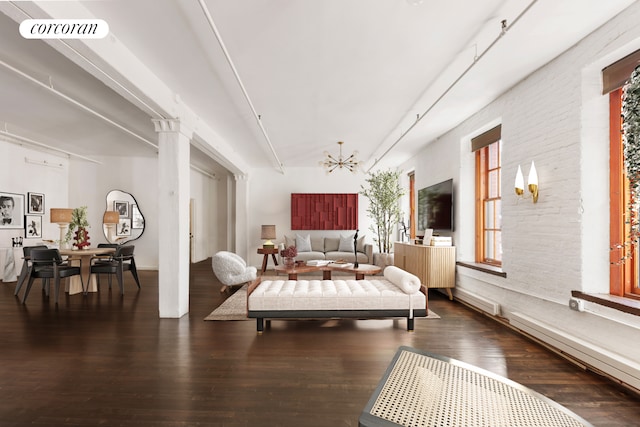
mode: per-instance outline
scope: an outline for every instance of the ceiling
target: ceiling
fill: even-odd
[[[126,59],[116,68],[112,60],[102,60],[96,52],[115,40],[146,66],[147,79],[161,82],[177,103],[188,108],[194,127],[205,126],[213,132],[199,134],[199,144],[192,151],[192,162],[200,168],[217,174],[221,165],[233,170],[233,158],[240,158],[250,167],[286,168],[318,165],[325,150],[337,155],[339,141],[344,141],[344,154],[357,150],[366,170],[401,163],[575,43],[628,6],[634,0],[448,0],[232,0],[115,0],[68,2],[0,2],[0,98],[9,101],[0,103],[0,130],[86,157],[109,155],[156,155],[156,136],[151,119],[156,113],[172,116],[158,93],[137,85]],[[48,43],[38,40],[24,40],[18,33],[18,22],[29,17],[94,17],[107,21],[111,32],[107,39]],[[93,61],[98,68],[84,61],[78,51]],[[230,64],[245,89],[244,94]]]

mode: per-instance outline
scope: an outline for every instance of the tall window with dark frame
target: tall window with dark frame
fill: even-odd
[[[501,153],[502,149],[501,126],[498,126],[472,139],[472,149],[475,153],[476,159],[476,262],[498,266],[502,266],[502,237],[501,228],[502,224],[501,205]]]
[[[610,244],[610,294],[623,297],[640,298],[640,289],[638,280],[639,266],[638,246],[637,242],[628,242],[628,237],[630,230],[628,216],[628,207],[630,196],[629,185],[624,166],[624,153],[622,139],[622,100],[623,92],[622,88],[634,69],[640,62],[640,50],[603,69],[603,94],[609,94],[610,150]]]

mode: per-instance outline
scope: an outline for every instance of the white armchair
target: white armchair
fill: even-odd
[[[225,251],[220,251],[213,256],[212,261],[212,268],[215,275],[223,285],[220,292],[226,291],[229,287],[246,283],[255,280],[257,276],[257,268],[252,266],[247,266],[245,261],[238,255],[234,253]]]

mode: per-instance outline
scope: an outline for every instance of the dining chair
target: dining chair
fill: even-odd
[[[58,299],[60,284],[60,279],[69,277],[79,275],[81,280],[83,290],[84,292],[84,284],[81,273],[81,266],[71,266],[70,259],[63,260],[58,249],[37,249],[30,252],[31,267],[28,281],[22,301],[24,304],[33,284],[36,278],[46,279],[45,286],[47,295],[49,295],[50,278],[55,280],[55,303],[58,304]]]
[[[114,249],[114,253],[95,255],[92,260],[93,261],[112,261],[114,256],[115,252],[121,245],[116,243],[99,243],[96,248],[109,248]],[[111,283],[111,278],[109,278],[109,283]]]
[[[17,283],[15,288],[14,295],[18,295],[19,292],[25,280],[29,274],[29,270],[31,266],[30,254],[32,250],[37,249],[47,249],[47,245],[37,245],[35,246],[27,246],[23,247],[23,260],[24,260],[20,274],[17,280]],[[43,278],[43,287],[45,283]]]
[[[116,243],[100,243],[96,246],[99,248],[110,248],[117,249],[120,245]]]
[[[123,275],[124,271],[130,271],[139,289],[140,285],[134,255],[135,245],[121,245],[116,247],[116,251],[111,258],[106,260],[98,258],[92,259],[91,263],[90,272],[98,275],[98,286],[100,286],[100,274],[109,274],[109,286],[111,289],[111,276],[115,275],[119,285],[121,294],[124,295],[124,286]]]

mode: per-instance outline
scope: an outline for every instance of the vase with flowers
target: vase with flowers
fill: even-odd
[[[88,230],[90,226],[87,217],[87,206],[82,206],[82,207],[73,209],[72,214],[72,219],[68,229],[65,241],[69,241],[73,237],[73,246],[79,249],[84,249],[90,247],[90,242]]]
[[[298,254],[297,249],[295,246],[289,246],[282,250],[280,254],[283,258],[283,263],[286,268],[292,268],[295,264],[295,258]]]

